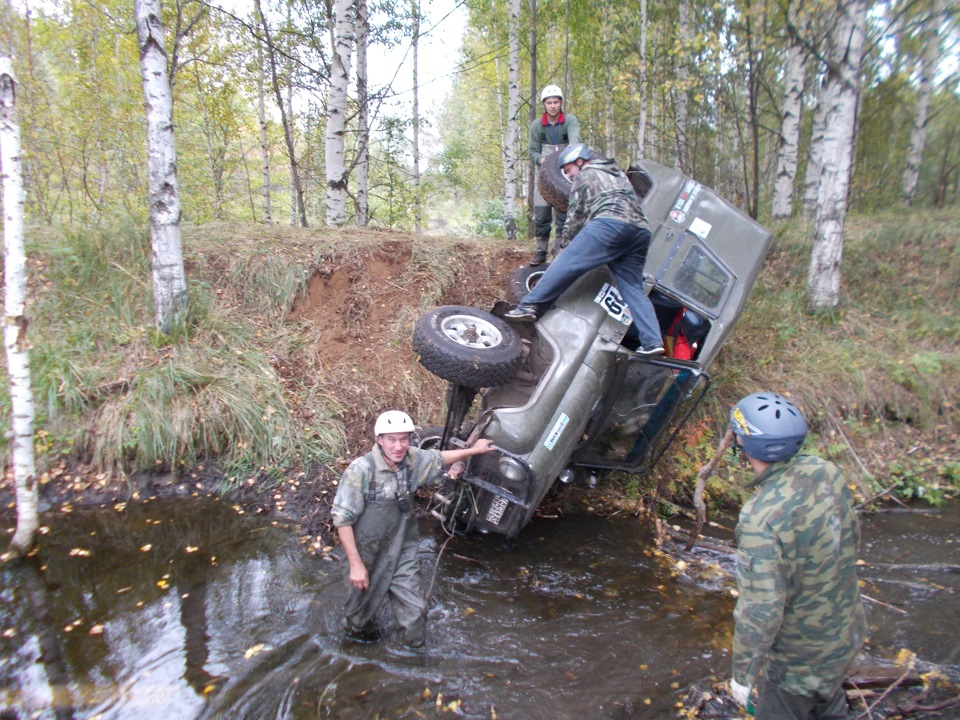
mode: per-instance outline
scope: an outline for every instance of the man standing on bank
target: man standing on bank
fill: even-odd
[[[558,85],[546,85],[541,92],[541,100],[545,111],[540,118],[533,120],[530,127],[528,147],[528,155],[538,172],[546,156],[568,145],[580,143],[580,127],[576,116],[562,111],[563,93]],[[555,210],[541,196],[536,181],[534,187],[534,212],[536,249],[534,257],[529,264],[533,266],[539,265],[546,261],[553,215],[555,213],[556,236],[559,240],[564,224],[566,214]]]
[[[404,630],[404,642],[411,647],[420,647],[425,640],[427,607],[420,578],[417,557],[419,539],[417,518],[413,508],[413,494],[419,486],[439,480],[444,468],[472,456],[493,450],[492,440],[480,439],[470,448],[440,451],[410,447],[410,438],[415,429],[412,419],[405,412],[393,410],[382,413],[377,419],[374,427],[375,445],[371,451],[353,461],[345,471],[338,486],[332,510],[333,522],[346,555],[348,592],[345,610],[348,633],[357,638],[373,635],[375,618],[382,602],[389,596],[394,617]]]
[[[858,587],[856,565],[860,534],[858,518],[845,478],[837,465],[817,457],[798,453],[807,434],[807,425],[797,406],[777,393],[755,393],[740,400],[731,411],[730,424],[736,447],[740,448],[757,476],[748,486],[758,490],[742,508],[736,530],[739,598],[734,612],[733,669],[730,692],[738,703],[747,707],[753,686],[758,688],[755,720],[846,720],[849,708],[842,683],[864,641],[866,629],[865,615]]]
[[[559,161],[563,171],[573,182],[569,197],[567,217],[561,239],[562,250],[530,292],[523,297],[517,307],[504,314],[504,318],[533,323],[579,276],[606,263],[616,277],[618,289],[629,308],[642,345],[636,352],[646,356],[662,355],[664,351],[658,320],[652,303],[643,290],[643,271],[651,235],[638,198],[628,178],[611,159],[597,157],[585,144],[574,144],[562,151]]]

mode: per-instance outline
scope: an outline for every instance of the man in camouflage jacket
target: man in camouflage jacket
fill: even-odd
[[[637,350],[640,355],[663,355],[663,341],[655,311],[643,288],[645,262],[651,235],[638,198],[628,178],[611,159],[598,157],[582,143],[565,148],[559,159],[565,173],[572,180],[566,220],[563,228],[561,242],[563,249],[532,290],[521,299],[518,307],[503,316],[510,319],[532,322],[584,273],[606,263],[617,279],[617,288],[630,310],[642,347]]]
[[[748,487],[758,491],[742,508],[737,527],[737,579],[740,595],[734,612],[733,669],[733,696],[745,706],[752,687],[759,689],[755,717],[759,720],[839,720],[848,717],[848,704],[841,684],[865,638],[865,615],[859,592],[856,565],[860,537],[859,522],[846,481],[837,465],[814,456],[796,454],[806,435],[806,424],[793,403],[774,393],[758,393],[741,400],[730,415],[736,442],[757,474]]]

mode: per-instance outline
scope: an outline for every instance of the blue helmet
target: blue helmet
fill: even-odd
[[[691,342],[699,342],[704,338],[707,333],[708,329],[707,321],[702,316],[690,309],[685,309],[681,319],[681,326],[685,337]]]
[[[744,452],[752,458],[765,462],[776,462],[790,459],[800,450],[808,431],[806,422],[800,411],[792,402],[778,394],[770,392],[763,392],[749,395],[740,400],[732,409],[730,415],[730,428],[737,437]]]
[[[578,159],[590,160],[596,156],[593,152],[586,144],[578,143],[569,146],[561,151],[558,161],[561,166],[574,162]]]

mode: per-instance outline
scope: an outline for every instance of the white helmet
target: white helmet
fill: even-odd
[[[374,431],[375,437],[388,433],[392,433],[415,432],[415,427],[413,422],[408,414],[402,411],[392,410],[383,413],[378,417],[375,423]]]
[[[552,84],[544,87],[541,93],[541,102],[542,102],[551,97],[556,97],[563,101],[563,94],[561,88],[557,85]]]

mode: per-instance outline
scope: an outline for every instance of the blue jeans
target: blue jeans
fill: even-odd
[[[588,222],[551,264],[533,289],[520,300],[521,305],[549,306],[583,274],[604,264],[609,266],[617,281],[617,288],[630,309],[642,346],[647,349],[664,345],[653,304],[643,291],[643,271],[650,240],[650,230],[614,219],[600,218]]]

